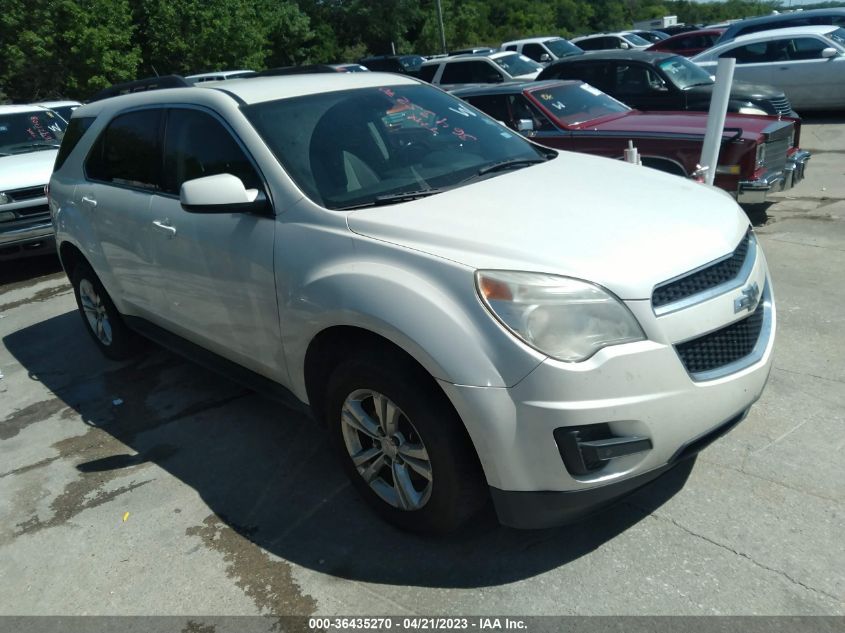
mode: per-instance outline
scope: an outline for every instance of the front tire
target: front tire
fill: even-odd
[[[370,506],[384,519],[400,528],[414,532],[442,534],[455,530],[471,518],[486,501],[483,473],[463,425],[443,393],[425,372],[398,354],[372,352],[363,353],[337,367],[329,380],[326,419],[331,441],[354,487]]]
[[[111,360],[124,360],[134,355],[137,350],[138,336],[126,326],[108,294],[93,270],[87,264],[79,263],[72,272],[71,280],[78,308],[86,329],[102,353]]]

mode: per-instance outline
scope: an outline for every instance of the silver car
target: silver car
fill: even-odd
[[[714,74],[719,58],[736,58],[735,79],[757,84],[769,84],[781,89],[785,92],[794,109],[800,112],[804,110],[832,109],[845,107],[845,29],[837,26],[802,26],[764,31],[743,36],[715,46],[692,58],[694,62]]]
[[[137,350],[139,333],[311,412],[323,424],[355,488],[384,518],[406,529],[443,533],[465,523],[491,496],[503,524],[536,528],[574,520],[653,480],[737,424],[764,388],[771,364],[776,314],[766,260],[744,214],[727,194],[697,183],[622,162],[539,147],[458,99],[412,78],[379,72],[258,78],[130,94],[90,103],[75,111],[51,185],[51,204],[62,263],[73,284],[80,312],[93,342],[110,358],[124,358]]]

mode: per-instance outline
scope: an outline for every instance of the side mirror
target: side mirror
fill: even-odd
[[[533,120],[529,119],[519,119],[517,122],[517,131],[521,133],[526,132],[534,132],[534,124]]]
[[[182,185],[180,192],[180,202],[185,211],[196,213],[266,213],[270,207],[267,199],[263,192],[256,189],[247,190],[240,179],[230,174],[219,174],[186,181]]]
[[[621,42],[620,44],[620,48],[623,49],[628,49],[630,48],[629,44],[625,42]]]
[[[838,56],[838,53],[836,49],[832,47],[828,47],[821,51],[821,58],[828,59],[833,58]]]
[[[552,61],[552,56],[548,53],[542,53],[539,60],[541,62],[548,62]]]

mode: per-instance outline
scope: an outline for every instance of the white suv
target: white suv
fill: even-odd
[[[436,85],[456,85],[513,82],[533,80],[538,76],[543,67],[527,57],[517,53],[504,51],[483,55],[461,55],[435,59],[422,64],[418,77]]]
[[[716,189],[623,162],[541,148],[445,92],[411,78],[378,72],[257,78],[131,94],[90,103],[75,111],[51,184],[51,204],[61,260],[73,284],[81,315],[94,343],[111,359],[132,354],[140,333],[310,411],[326,426],[333,446],[357,490],[384,517],[403,528],[439,532],[456,528],[492,496],[501,522],[518,527],[541,527],[572,520],[654,479],[738,423],[763,390],[771,363],[776,313],[765,259],[744,214],[732,199]]]
[[[539,63],[545,65],[562,58],[583,54],[582,49],[563,38],[557,37],[536,37],[505,42],[501,45],[500,50],[520,53]]]
[[[0,109],[0,261],[28,255],[37,255],[53,252],[55,245],[53,232],[45,190],[66,126],[65,121],[53,111],[34,105],[2,105]]]
[[[620,32],[616,33],[606,33],[596,34],[578,37],[572,39],[573,44],[586,51],[619,49],[644,50],[652,45],[649,41],[631,32]]]

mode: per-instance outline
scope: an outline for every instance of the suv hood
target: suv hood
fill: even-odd
[[[602,285],[624,299],[649,299],[654,286],[732,252],[748,228],[748,219],[732,198],[720,190],[652,169],[583,154],[561,152],[555,159],[412,202],[348,212],[348,226],[353,232],[458,262],[474,269],[501,269],[553,273],[583,279]]]
[[[0,156],[0,192],[23,188],[38,186],[47,184],[53,169],[57,153],[55,149],[41,150],[8,156]]]
[[[778,99],[785,99],[785,93],[781,90],[773,86],[767,85],[760,85],[736,80],[732,83],[730,95],[732,100],[755,101]],[[714,84],[708,85],[699,85],[688,88],[685,92],[696,97],[709,102],[713,92]]]

